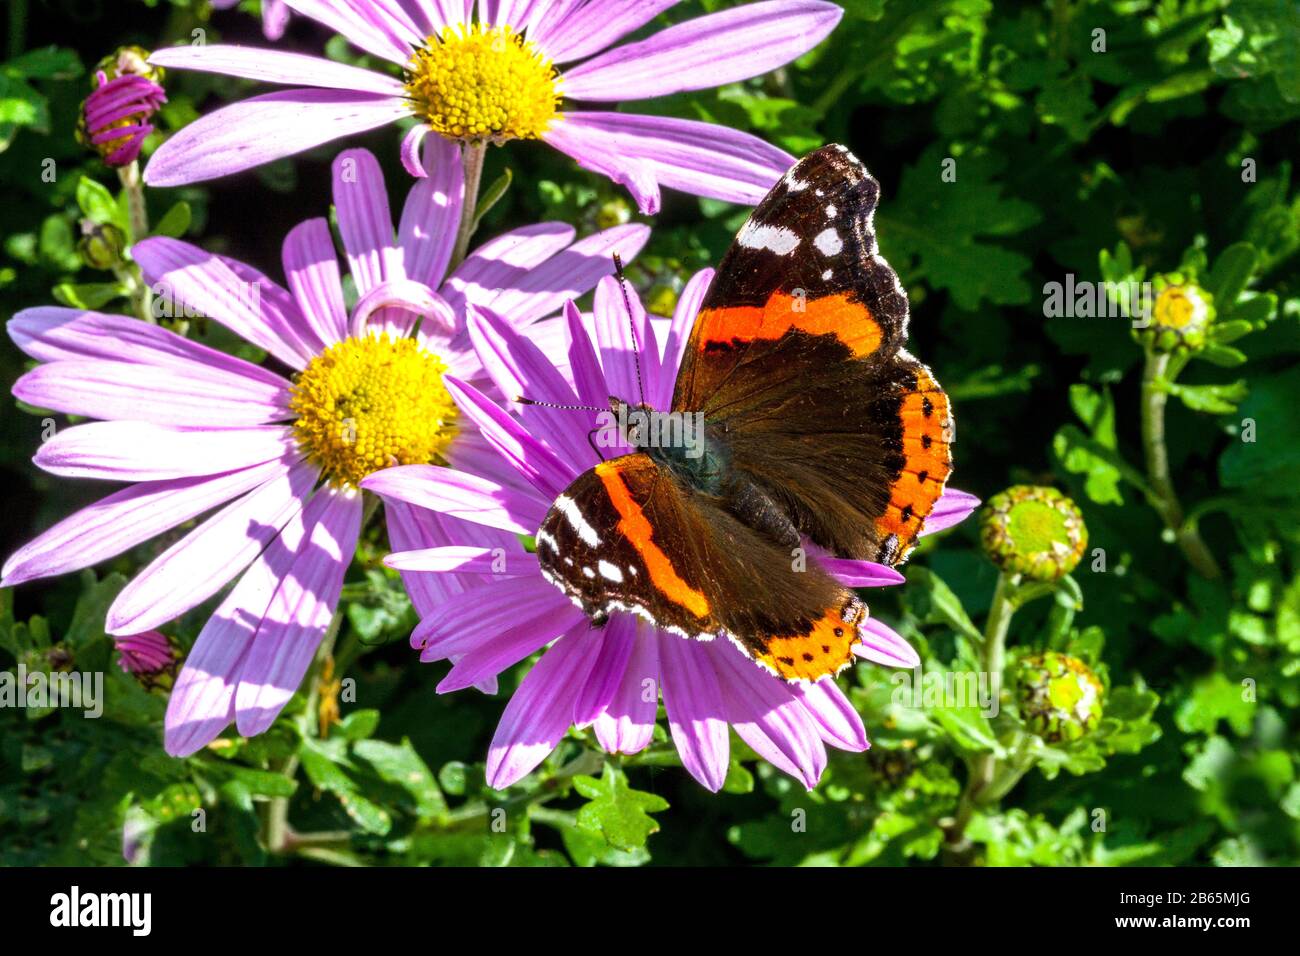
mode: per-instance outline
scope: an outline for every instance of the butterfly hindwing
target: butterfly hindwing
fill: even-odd
[[[538,561],[544,575],[594,619],[619,611],[637,613],[666,630],[685,637],[709,640],[724,633],[757,663],[787,680],[815,680],[838,672],[849,663],[866,610],[858,599],[812,562],[803,562],[732,515],[718,500],[683,487],[676,477],[644,453],[637,453],[606,461],[578,477],[553,505],[536,536]]]

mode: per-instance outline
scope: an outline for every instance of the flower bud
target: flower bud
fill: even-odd
[[[166,636],[155,630],[132,635],[114,636],[114,644],[119,654],[117,663],[122,670],[140,679],[147,684],[163,674],[169,674],[174,670],[177,658]]]
[[[981,518],[981,538],[984,549],[992,561],[1007,574],[1019,574],[1038,581],[1052,581],[1064,576],[1076,567],[1086,548],[1087,532],[1082,515],[1073,501],[1052,487],[1017,485],[991,498]]]
[[[1212,295],[1187,277],[1177,273],[1156,276],[1154,283],[1155,298],[1148,325],[1134,330],[1133,334],[1138,342],[1158,352],[1185,352],[1198,351],[1206,344],[1209,328],[1215,317]]]
[[[1104,688],[1096,674],[1079,659],[1056,651],[1022,657],[1016,668],[1016,688],[1020,716],[1031,731],[1051,743],[1078,740],[1093,730],[1102,719]]]
[[[108,165],[117,167],[129,165],[138,157],[144,140],[155,130],[149,120],[167,99],[160,84],[164,72],[147,64],[148,52],[138,47],[124,47],[99,63],[94,74],[94,89],[83,103],[77,129],[78,141],[96,151]]]
[[[105,271],[114,269],[122,264],[124,251],[127,245],[125,234],[117,227],[111,224],[97,224],[89,220],[83,220],[81,224],[82,237],[79,241],[77,248],[82,259],[89,267]]]

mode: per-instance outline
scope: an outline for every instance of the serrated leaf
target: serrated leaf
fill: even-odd
[[[607,764],[600,779],[582,775],[574,778],[575,789],[589,801],[578,813],[577,825],[590,832],[602,835],[607,843],[615,849],[629,851],[644,847],[650,835],[659,831],[659,824],[648,814],[668,810],[668,803],[660,797],[629,788],[624,773]]]

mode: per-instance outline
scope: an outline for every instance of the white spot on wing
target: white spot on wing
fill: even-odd
[[[613,564],[601,559],[598,563],[597,568],[601,576],[616,583],[621,583],[623,580],[623,575],[619,568]]]
[[[824,255],[829,257],[839,254],[843,247],[843,242],[838,232],[833,228],[828,228],[817,235],[814,239],[814,245]]]
[[[781,255],[788,255],[798,247],[800,240],[795,232],[785,227],[756,222],[750,219],[741,230],[737,237],[738,244],[743,247],[753,249],[766,249]]]
[[[833,204],[828,204],[825,211],[828,218],[835,218],[838,214],[837,207]]]

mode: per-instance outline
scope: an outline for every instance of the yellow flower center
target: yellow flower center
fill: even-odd
[[[560,101],[558,72],[540,50],[507,26],[490,27],[475,23],[444,28],[441,37],[429,37],[423,47],[415,52],[406,69],[405,86],[416,115],[434,131],[446,137],[467,141],[523,139],[539,138],[556,115]]]
[[[1158,325],[1178,329],[1198,327],[1202,324],[1207,312],[1206,303],[1194,288],[1183,286],[1169,286],[1160,292],[1154,305],[1154,319]]]
[[[312,360],[297,378],[292,388],[291,408],[296,416],[294,427],[302,448],[320,465],[329,480],[354,487],[370,473],[393,465],[426,464],[439,460],[455,435],[457,411],[441,379],[447,367],[439,357],[421,347],[415,339],[385,335],[350,338],[332,346]]]

